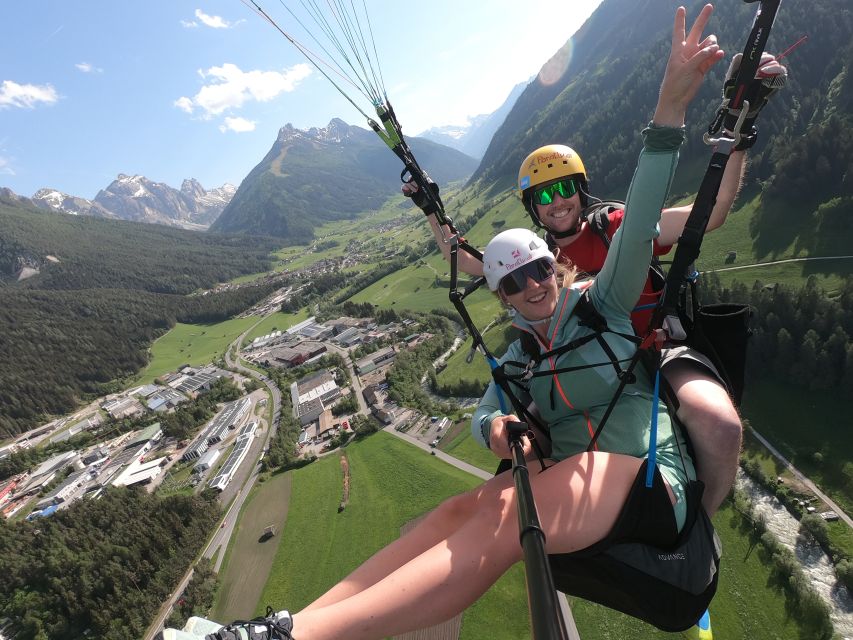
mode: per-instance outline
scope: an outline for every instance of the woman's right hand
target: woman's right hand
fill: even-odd
[[[489,446],[491,451],[500,459],[510,459],[512,458],[509,446],[509,435],[507,423],[514,422],[520,422],[516,415],[505,415],[496,417],[492,421],[490,429]],[[523,450],[526,458],[532,451],[532,445],[525,434],[522,439]]]

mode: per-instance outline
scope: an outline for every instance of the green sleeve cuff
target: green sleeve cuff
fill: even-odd
[[[680,147],[684,140],[686,135],[686,127],[672,127],[656,125],[654,122],[650,122],[648,126],[642,131],[644,138],[644,146],[646,150],[665,152],[676,150]]]

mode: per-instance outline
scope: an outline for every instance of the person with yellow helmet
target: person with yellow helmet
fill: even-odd
[[[546,231],[546,239],[560,263],[567,264],[590,276],[597,274],[605,262],[611,240],[624,221],[622,203],[606,202],[591,195],[587,171],[580,155],[573,148],[560,144],[549,144],[534,150],[520,164],[517,184],[524,207],[534,224]],[[664,351],[662,370],[679,403],[678,417],[685,425],[695,449],[699,479],[705,483],[703,506],[713,516],[731,489],[738,466],[742,429],[740,418],[721,376],[709,359],[694,349],[680,346]],[[748,132],[730,156],[706,230],[712,231],[723,224],[739,191],[745,165],[745,152],[756,141],[755,118],[768,99],[785,83],[787,71],[772,55],[765,53],[756,76],[755,91],[760,98],[748,113]],[[666,254],[678,240],[692,208],[691,204],[661,210],[659,233],[653,244],[653,256]],[[648,279],[632,314],[632,322],[638,335],[644,335],[659,297],[663,277],[656,272],[653,261]],[[449,260],[449,246],[444,240],[450,233],[431,212],[424,209],[432,231],[445,258]],[[461,250],[457,256],[459,270],[474,275],[483,275],[483,263]],[[727,74],[723,94],[725,98],[739,67],[741,53],[733,58]],[[403,193],[419,204],[425,202],[411,183],[404,186]]]

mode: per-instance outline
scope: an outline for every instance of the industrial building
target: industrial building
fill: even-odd
[[[207,451],[209,446],[206,437],[202,437],[186,449],[181,458],[182,461],[187,461],[198,458]]]
[[[146,484],[161,474],[167,461],[167,457],[161,457],[147,462],[142,462],[140,458],[136,459],[121,472],[112,482],[112,486],[130,486],[138,484]]]
[[[32,472],[27,482],[20,486],[16,492],[16,497],[34,493],[50,483],[57,475],[61,470],[68,466],[76,463],[82,465],[79,454],[73,451],[58,454],[45,461],[34,470]]]
[[[209,424],[205,430],[207,434],[207,442],[210,446],[224,439],[228,431],[234,429],[243,421],[247,414],[251,405],[251,400],[247,397],[227,404],[224,408]]]
[[[143,413],[145,410],[138,400],[132,397],[118,397],[104,402],[101,406],[113,419],[120,419]]]
[[[245,435],[237,438],[232,452],[217,474],[209,484],[209,487],[223,491],[233,478],[234,475],[248,453],[251,444],[254,438],[254,435]]]
[[[357,361],[355,365],[356,371],[359,375],[363,375],[372,371],[378,367],[391,361],[397,356],[393,346],[388,346],[377,351]]]
[[[204,473],[212,467],[221,455],[221,450],[208,450],[200,459],[193,468],[193,473],[198,474]]]

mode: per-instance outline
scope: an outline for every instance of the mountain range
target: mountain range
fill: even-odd
[[[494,134],[502,124],[518,98],[527,86],[529,80],[518,84],[513,88],[504,103],[495,111],[489,114],[483,114],[472,117],[467,125],[450,125],[434,127],[422,132],[419,136],[450,147],[477,159],[481,159]]]
[[[401,163],[372,131],[350,125],[339,119],[333,119],[327,127],[299,130],[288,124],[280,129],[276,140],[263,160],[244,179],[230,203],[211,227],[212,231],[245,233],[279,237],[287,244],[303,243],[312,240],[315,227],[326,222],[351,219],[361,213],[379,208],[390,195],[399,191]],[[458,151],[422,138],[412,138],[407,141],[421,165],[429,168],[433,178],[443,184],[468,178],[477,166],[476,160]]]
[[[7,199],[44,209],[70,214],[161,224],[188,229],[205,230],[219,216],[237,190],[233,185],[227,184],[208,191],[195,179],[184,180],[179,191],[163,183],[151,181],[143,176],[119,174],[117,178],[106,188],[98,192],[94,200],[74,196],[49,188],[40,189],[30,198],[20,196],[8,189],[0,189],[0,194]]]

